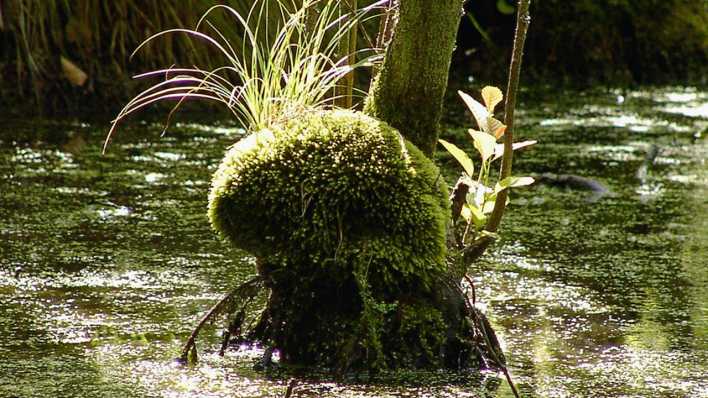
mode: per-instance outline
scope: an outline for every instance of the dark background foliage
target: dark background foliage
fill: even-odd
[[[118,0],[107,2],[99,0],[0,0],[0,109],[7,111],[29,108],[69,112],[91,106],[94,110],[112,112],[137,90],[129,76],[152,68],[220,62],[208,47],[179,36],[169,36],[151,45],[131,60],[128,56],[142,40],[161,30],[177,27],[193,27],[201,14],[216,2],[209,0]],[[581,86],[596,84],[619,86],[639,84],[706,85],[708,53],[708,2],[699,0],[534,0],[532,4],[532,25],[528,36],[523,75],[524,83]],[[453,64],[453,82],[472,80],[503,86],[513,37],[515,8],[513,0],[473,0],[466,3]],[[60,57],[70,61],[87,73],[87,84],[80,87],[72,86],[61,69]],[[238,37],[239,33],[223,14],[216,13],[214,21],[230,37]],[[246,0],[221,1],[245,13],[251,2]],[[375,37],[378,25],[373,22],[366,25],[369,37]]]
[[[523,75],[535,82],[581,85],[594,84],[617,85],[640,84],[705,84],[708,56],[708,1],[664,0],[533,0],[531,7],[532,22],[527,40]],[[467,15],[463,20],[458,41],[462,51],[457,52],[456,63],[458,70],[463,69],[484,80],[500,79],[499,71],[503,71],[511,49],[515,19],[511,0],[479,0],[466,2]]]

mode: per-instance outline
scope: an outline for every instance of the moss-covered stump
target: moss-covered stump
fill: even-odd
[[[342,370],[356,368],[375,369],[415,366],[459,365],[467,356],[468,346],[459,336],[469,331],[462,307],[449,289],[440,288],[446,275],[446,226],[449,215],[446,185],[432,162],[390,126],[362,114],[343,110],[308,113],[281,126],[253,135],[229,150],[214,177],[209,203],[209,216],[215,229],[236,246],[252,253],[259,259],[258,272],[265,277],[271,290],[268,305],[256,330],[256,335],[280,350],[282,359],[291,363],[326,366]]]

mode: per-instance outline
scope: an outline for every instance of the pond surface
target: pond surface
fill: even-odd
[[[103,157],[100,152],[108,125],[64,120],[12,120],[4,120],[0,129],[0,397],[281,397],[292,374],[254,371],[253,365],[260,352],[256,347],[228,351],[224,358],[217,356],[219,328],[207,329],[198,344],[202,361],[193,368],[179,367],[173,360],[199,317],[224,293],[254,273],[254,259],[218,241],[204,216],[209,179],[226,147],[238,137],[239,129],[219,124],[178,124],[162,139],[160,123],[128,122]],[[503,225],[502,240],[470,271],[477,287],[478,304],[484,308],[503,340],[512,373],[525,397],[708,397],[708,178],[707,159],[708,94],[683,87],[640,91],[524,95],[517,135],[541,142],[517,156],[517,174],[567,173],[593,178],[612,191],[600,198],[581,190],[545,185],[515,191]],[[313,373],[297,376],[296,397],[511,397],[511,392],[500,375],[489,373],[412,372],[337,380]],[[453,125],[444,135],[461,144],[464,128]],[[440,160],[453,173],[453,160],[441,153]],[[646,156],[657,148],[656,159]]]

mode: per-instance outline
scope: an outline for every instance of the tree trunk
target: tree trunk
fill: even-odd
[[[364,109],[366,113],[388,123],[399,131],[427,155],[432,155],[436,146],[443,96],[447,86],[449,68],[462,9],[462,0],[399,0],[399,18],[392,41],[388,47],[382,69],[373,84]]]

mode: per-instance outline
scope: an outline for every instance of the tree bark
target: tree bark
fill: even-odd
[[[448,73],[462,9],[462,0],[399,0],[399,16],[393,39],[388,47],[381,70],[372,85],[364,110],[368,114],[386,122],[398,130],[428,156],[433,154],[437,141],[439,123],[442,111],[442,103],[448,80]]]

